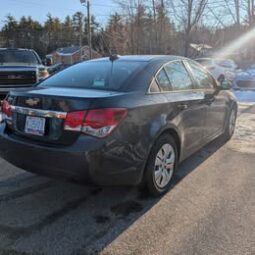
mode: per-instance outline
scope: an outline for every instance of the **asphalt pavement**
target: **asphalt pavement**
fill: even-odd
[[[0,158],[0,255],[49,255],[53,254],[66,255],[82,255],[91,254],[114,255],[128,255],[157,254],[161,255],[180,254],[190,255],[219,254],[255,254],[255,131],[255,106],[250,102],[246,104],[242,97],[236,132],[232,140],[226,144],[221,138],[211,143],[181,164],[177,173],[171,190],[160,199],[150,198],[137,188],[112,188],[88,187],[74,183],[46,178],[28,173],[12,166]]]

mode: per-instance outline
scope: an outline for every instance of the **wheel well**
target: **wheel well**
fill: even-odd
[[[238,114],[238,106],[236,102],[233,102],[231,106],[229,111],[228,116],[229,117],[232,109],[233,109],[237,112],[235,113]]]
[[[168,134],[172,136],[175,142],[177,147],[178,157],[179,158],[180,158],[181,148],[181,141],[179,136],[177,132],[173,129],[167,129],[169,130],[165,130],[163,133],[162,132],[160,136],[164,134]]]
[[[232,108],[234,108],[237,112],[238,110],[238,106],[236,102],[234,102],[232,106]]]
[[[171,129],[168,129],[162,132],[157,138],[157,139],[161,136],[165,134],[171,135],[173,138],[175,142],[177,147],[178,159],[180,158],[181,146],[181,142],[180,138],[178,134],[175,130],[170,128]],[[147,158],[146,164],[144,168],[142,182],[143,184],[144,177],[146,166],[148,162],[148,160]]]

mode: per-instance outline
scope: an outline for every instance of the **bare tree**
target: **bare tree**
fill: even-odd
[[[235,5],[236,17],[236,23],[239,28],[240,28],[240,0],[234,0]]]
[[[175,0],[169,0],[168,3],[172,8],[173,12],[183,28],[184,40],[184,52],[185,56],[188,56],[189,52],[189,48],[191,40],[191,33],[194,27],[198,24],[202,17],[205,11],[206,5],[207,7],[208,0],[179,0],[173,1]]]
[[[125,25],[123,24],[122,17],[118,14],[116,13],[110,17],[107,25],[105,31],[105,35],[107,39],[107,46],[109,49],[110,53],[126,54],[125,53],[125,49],[126,45],[125,44],[126,42],[125,37],[127,36],[125,33]]]
[[[255,8],[254,10],[255,6],[255,1],[253,0],[247,0],[247,7],[248,19],[248,23],[250,27],[254,24],[255,20],[255,12],[254,14]]]
[[[157,22],[157,16],[156,1],[154,0],[152,0],[153,16],[153,29],[154,41],[155,45],[158,45],[158,37]]]
[[[239,29],[240,27],[240,22],[241,24],[240,17],[240,0],[224,0],[225,4],[224,8],[226,9],[231,16],[234,22],[237,26]],[[249,1],[251,0],[247,0]]]
[[[175,29],[173,24],[172,24],[168,15],[164,0],[119,0],[114,1],[119,4],[121,8],[121,15],[125,21],[125,26],[127,34],[127,52],[134,54],[167,54],[172,52],[172,40]]]

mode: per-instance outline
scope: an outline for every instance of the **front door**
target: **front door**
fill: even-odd
[[[196,85],[197,89],[203,91],[204,95],[203,104],[206,105],[206,109],[205,132],[205,137],[206,141],[210,141],[210,139],[220,134],[223,130],[225,122],[224,123],[226,112],[227,112],[226,103],[225,97],[221,93],[217,91],[216,87],[216,83],[213,77],[205,70],[201,67],[194,61],[187,61],[197,82]]]

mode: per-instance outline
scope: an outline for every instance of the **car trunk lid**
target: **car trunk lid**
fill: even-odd
[[[91,105],[95,100],[118,95],[121,92],[93,90],[75,89],[51,88],[35,88],[37,89],[16,91],[11,92],[8,98],[13,110],[12,123],[8,126],[9,130],[12,134],[38,142],[47,143],[66,145],[73,143],[80,134],[64,130],[64,124],[67,113],[70,112],[80,111],[90,109]]]

